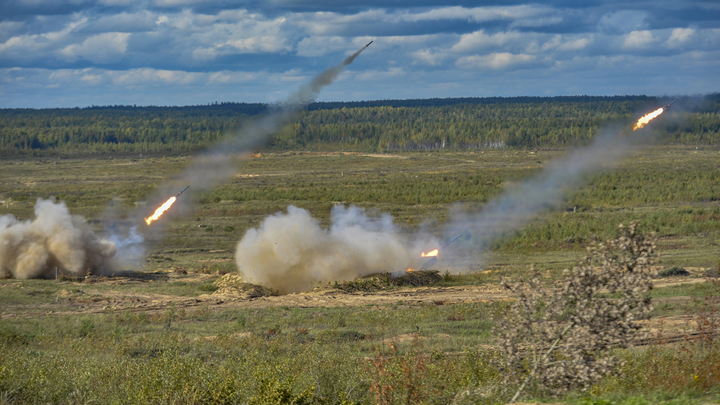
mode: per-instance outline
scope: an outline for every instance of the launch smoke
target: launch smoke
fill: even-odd
[[[522,228],[541,213],[558,207],[570,192],[580,187],[589,175],[608,170],[622,158],[629,155],[643,146],[650,144],[651,136],[649,132],[633,133],[622,128],[602,130],[589,146],[572,151],[566,156],[551,162],[537,175],[506,191],[498,197],[492,200],[480,211],[475,213],[456,210],[448,226],[447,234],[465,233],[473,236],[473,248],[476,254],[488,251],[494,241]]]
[[[235,174],[240,163],[243,155],[264,144],[271,136],[296,119],[301,111],[314,101],[321,90],[335,80],[345,67],[352,63],[359,54],[368,47],[369,43],[336,65],[327,69],[289,96],[286,101],[273,107],[273,111],[255,120],[249,121],[236,131],[228,134],[219,142],[213,146],[206,152],[196,157],[190,165],[179,177],[177,182],[164,185],[159,189],[156,198],[158,202],[166,199],[168,195],[173,195],[178,184],[188,184],[192,185],[190,192],[210,190],[225,182]],[[180,198],[178,204],[184,204],[187,200]]]
[[[116,246],[113,242],[95,235],[89,228],[82,217],[70,214],[64,202],[56,203],[50,200],[38,199],[34,209],[35,220],[22,222],[11,215],[0,216],[0,277],[13,277],[21,279],[54,277],[56,269],[60,274],[83,275],[87,273],[99,274],[109,269],[111,259],[116,253]]]
[[[420,261],[419,250],[411,248],[414,243],[401,235],[390,215],[384,215],[379,218],[370,218],[362,209],[355,207],[346,208],[339,205],[331,209],[331,226],[325,230],[306,210],[289,205],[286,213],[278,213],[265,219],[259,227],[248,231],[237,246],[236,261],[240,271],[246,279],[275,289],[283,294],[308,290],[319,283],[350,280],[373,273],[397,270],[404,271],[410,265]]]
[[[336,280],[345,280],[378,272],[403,271],[409,267],[417,268],[421,250],[439,248],[438,240],[421,233],[410,238],[402,237],[392,223],[392,217],[385,215],[381,226],[368,220],[366,216],[355,208],[345,209],[340,205],[332,209],[332,226],[327,230],[322,229],[308,212],[291,206],[286,214],[276,214],[266,219],[259,228],[249,230],[238,245],[236,255],[238,267],[246,278],[286,293],[304,290],[318,282]],[[482,261],[494,241],[522,228],[543,212],[555,208],[562,203],[568,193],[577,189],[590,175],[612,167],[617,161],[649,143],[650,132],[634,133],[617,128],[603,130],[589,146],[572,151],[566,156],[548,164],[541,173],[509,189],[476,212],[455,210],[445,230],[447,240],[459,234],[468,235],[468,239],[456,244],[466,246],[443,256],[443,263],[450,264],[456,260],[468,260],[459,255],[457,250],[465,250],[473,261]]]

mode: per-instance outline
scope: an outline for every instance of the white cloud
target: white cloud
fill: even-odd
[[[549,40],[542,45],[541,50],[545,52],[553,50],[562,51],[577,51],[586,48],[594,39],[592,34],[587,37],[583,37],[576,39],[568,39],[560,35],[555,35]]]
[[[517,32],[501,32],[491,35],[485,34],[483,30],[481,30],[469,34],[465,34],[461,36],[459,41],[449,50],[453,52],[468,52],[492,46],[503,46],[510,42],[518,41],[522,39],[522,35]]]
[[[439,65],[443,60],[447,58],[447,54],[439,52],[434,53],[427,49],[419,50],[412,53],[412,56],[419,62],[426,65],[435,66]]]
[[[490,68],[498,70],[528,63],[533,61],[537,58],[533,55],[521,54],[513,54],[504,52],[502,53],[494,53],[487,55],[475,55],[459,58],[456,63],[457,66],[464,69],[481,68]]]
[[[345,51],[354,47],[347,38],[339,36],[314,36],[312,37],[305,37],[297,44],[297,55],[307,57],[318,57],[333,52]]]
[[[598,24],[600,29],[607,31],[625,33],[644,28],[647,26],[646,21],[648,13],[644,11],[628,10],[622,10],[615,12],[606,14],[602,16]]]
[[[113,33],[104,33],[90,37],[84,40],[82,44],[73,44],[62,49],[59,53],[68,61],[74,61],[81,58],[100,64],[117,62],[122,59],[127,49],[128,40],[131,34],[115,32]]]
[[[688,42],[695,34],[697,30],[690,28],[677,28],[673,29],[669,38],[665,43],[668,47],[672,47],[672,48],[680,46]]]
[[[60,44],[66,43],[72,40],[70,37],[78,27],[86,23],[87,18],[81,18],[81,19],[67,23],[63,29],[59,31],[53,31],[40,34],[30,34],[15,36],[10,38],[0,45],[0,56],[4,53],[7,58],[13,57],[21,59],[27,59],[42,53],[53,50]]]
[[[643,30],[641,31],[633,31],[628,34],[624,37],[623,45],[625,48],[638,49],[644,48],[656,41],[656,39],[649,30]]]
[[[494,7],[484,7],[468,8],[456,6],[452,7],[442,7],[419,13],[411,12],[406,11],[399,15],[399,19],[415,22],[426,21],[449,20],[465,20],[477,22],[484,22],[500,20],[509,20],[530,18],[548,14],[554,11],[549,8],[530,5],[522,5],[520,6]]]
[[[400,67],[391,67],[386,70],[367,70],[362,73],[355,75],[355,79],[363,81],[373,81],[378,82],[383,80],[394,79],[407,75],[404,69]]]

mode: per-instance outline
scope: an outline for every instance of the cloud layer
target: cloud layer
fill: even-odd
[[[202,104],[217,101],[272,102],[286,98],[286,83],[307,80],[328,64],[375,40],[361,60],[324,94],[322,100],[345,100],[436,97],[595,94],[668,94],[719,91],[720,75],[720,7],[710,2],[626,2],[556,3],[476,6],[460,0],[451,5],[438,1],[404,2],[342,2],[274,0],[259,6],[243,0],[152,0],[141,2],[118,0],[78,0],[70,2],[8,0],[0,6],[0,107],[66,107],[115,104],[164,105]]]

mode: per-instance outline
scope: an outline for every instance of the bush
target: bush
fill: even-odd
[[[504,355],[503,370],[507,395],[515,391],[509,402],[515,402],[528,390],[537,395],[555,395],[576,389],[583,391],[613,371],[618,363],[611,353],[613,347],[630,345],[639,327],[633,321],[646,316],[652,309],[648,292],[652,287],[651,266],[656,258],[654,240],[637,232],[637,225],[634,221],[629,227],[620,226],[621,235],[616,239],[592,246],[589,255],[575,266],[562,287],[554,290],[542,288],[539,275],[535,269],[529,282],[511,283],[505,282],[504,286],[518,296],[510,312],[497,320],[500,349]]]

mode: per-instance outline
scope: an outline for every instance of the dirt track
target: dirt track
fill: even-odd
[[[151,313],[164,311],[172,306],[176,308],[209,307],[214,309],[283,307],[300,308],[325,307],[346,307],[376,305],[380,306],[401,303],[407,305],[419,304],[450,305],[459,303],[488,302],[513,298],[497,284],[487,284],[476,286],[439,287],[431,286],[374,292],[356,292],[350,293],[336,289],[330,289],[278,296],[252,296],[240,294],[208,294],[195,297],[188,297],[134,292],[122,286],[149,282],[119,277],[90,283],[62,282],[66,287],[58,295],[58,299],[63,299],[65,305],[60,306],[50,303],[35,305],[28,307],[5,308],[0,314],[0,318],[11,318],[28,316],[89,314],[116,311],[144,312]],[[689,316],[664,317],[664,328],[675,330],[688,329],[691,325]],[[705,282],[702,278],[680,278],[674,277],[655,280],[655,287],[665,287],[674,285]],[[679,303],[689,301],[691,297],[677,296],[673,297],[655,299],[655,303],[664,302]],[[642,322],[650,330],[658,329],[659,320],[654,319]],[[213,277],[205,275],[192,276],[193,281],[202,282]],[[81,293],[71,291],[77,291],[79,286]]]

